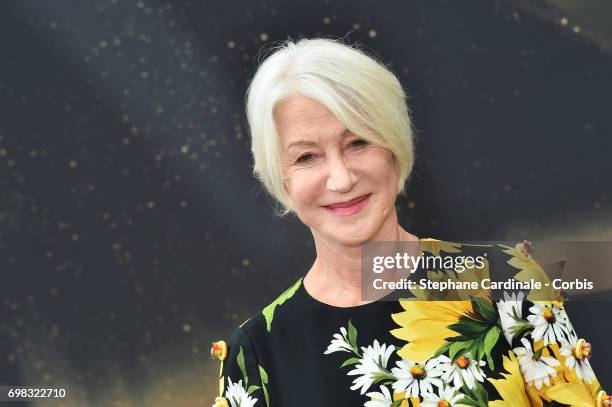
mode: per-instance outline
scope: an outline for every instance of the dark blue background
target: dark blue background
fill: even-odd
[[[0,7],[0,384],[49,384],[69,387],[74,405],[179,405],[209,405],[216,388],[217,366],[208,355],[211,340],[226,337],[235,326],[260,309],[310,267],[314,254],[310,233],[298,220],[273,218],[270,201],[251,175],[250,143],[244,116],[244,94],[264,43],[320,33],[359,42],[391,66],[406,88],[417,134],[417,162],[406,193],[397,203],[402,226],[416,235],[451,240],[537,239],[611,240],[612,60],[601,15],[611,12],[592,3],[554,2],[338,1],[101,1],[1,1]],[[603,386],[612,386],[610,338],[610,301],[568,304],[575,330],[594,344],[592,364]]]

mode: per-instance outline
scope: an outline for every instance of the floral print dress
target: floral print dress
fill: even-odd
[[[537,301],[522,293],[505,294],[504,298],[495,301],[485,292],[477,292],[465,299],[453,301],[426,301],[406,298],[389,301],[378,301],[356,307],[335,307],[320,302],[310,296],[299,279],[276,300],[236,329],[228,343],[222,341],[214,343],[211,354],[221,360],[220,395],[212,404],[217,407],[363,406],[368,407],[410,406],[437,407],[466,406],[611,406],[612,400],[601,387],[589,362],[591,346],[575,332],[561,300]],[[516,281],[545,274],[530,254],[530,248],[526,242],[511,246],[493,243],[488,250],[497,255]],[[469,253],[470,245],[421,238],[421,254]]]

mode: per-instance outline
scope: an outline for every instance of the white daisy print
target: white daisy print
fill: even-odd
[[[425,364],[421,364],[408,360],[401,360],[396,362],[397,366],[391,370],[393,375],[398,379],[392,384],[393,389],[400,392],[405,391],[408,396],[415,397],[427,393],[431,393],[433,389],[431,385],[441,386],[442,382],[439,378],[443,372],[438,366],[443,362],[449,359],[445,356],[441,356],[428,360]]]
[[[258,400],[248,395],[246,390],[242,384],[242,380],[240,380],[236,383],[231,382],[233,381],[228,376],[228,383],[226,391],[225,396],[230,403],[231,407],[253,407]]]
[[[554,367],[560,365],[559,361],[553,357],[543,356],[536,357],[532,349],[530,342],[525,338],[521,338],[524,347],[519,347],[512,349],[517,357],[520,369],[526,383],[533,383],[538,390],[541,389],[543,384],[550,386],[550,377],[556,377],[556,372]]]
[[[591,355],[591,345],[583,339],[578,339],[576,336],[572,336],[568,342],[561,345],[560,353],[566,357],[565,361],[565,365],[575,370],[576,374],[580,379],[585,381],[590,384],[596,379],[595,375],[588,360]]]
[[[556,306],[551,304],[535,303],[529,310],[532,315],[527,316],[527,320],[535,327],[531,334],[534,342],[543,339],[545,346],[556,342],[565,343],[570,331],[569,320],[562,306]]]
[[[384,344],[380,345],[376,339],[373,344],[367,347],[362,347],[363,354],[355,368],[347,373],[349,375],[359,375],[353,382],[351,390],[361,389],[360,391],[363,395],[375,381],[375,375],[387,373],[386,368],[390,355],[395,351],[395,347],[393,345],[387,346]]]
[[[365,395],[372,399],[364,403],[364,407],[388,407],[392,406],[394,401],[391,394],[389,390],[386,386],[380,385],[381,392],[370,392]]]
[[[346,328],[342,327],[340,329],[340,333],[335,333],[331,342],[328,346],[324,353],[325,354],[329,354],[335,352],[341,351],[346,352],[354,352],[347,338],[347,332]]]
[[[459,401],[465,396],[461,393],[459,393],[457,388],[451,386],[447,386],[443,384],[439,389],[438,394],[432,393],[428,393],[424,395],[424,400],[421,404],[420,403],[421,407],[438,407],[442,406],[449,407],[460,407],[465,405],[459,403]]]
[[[497,302],[497,306],[499,313],[504,335],[509,343],[511,343],[515,333],[515,330],[519,324],[524,323],[522,319],[522,307],[524,296],[523,292],[509,294],[504,291],[504,300],[500,300]]]
[[[469,389],[475,388],[476,380],[482,382],[484,381],[485,374],[480,367],[485,365],[485,361],[482,360],[478,361],[472,358],[470,352],[468,352],[451,361],[447,356],[447,361],[439,366],[444,372],[441,378],[447,383],[451,383],[452,381],[454,387],[461,387],[464,383]]]

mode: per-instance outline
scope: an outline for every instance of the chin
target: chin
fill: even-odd
[[[336,245],[340,245],[348,248],[349,247],[360,247],[369,240],[366,238],[355,237],[347,238],[346,236],[342,236],[328,235],[334,241]]]
[[[324,208],[320,210],[324,212],[314,212],[313,217],[304,219],[300,218],[313,232],[346,246],[358,246],[373,239],[381,228],[386,218],[372,211],[372,207],[366,207],[364,211],[350,216],[336,216],[327,212]]]
[[[335,223],[329,225],[328,230],[323,230],[324,233],[343,245],[350,246],[357,246],[367,242],[373,238],[377,229],[374,225],[369,223],[364,225],[362,222],[356,222],[351,224],[341,224]]]

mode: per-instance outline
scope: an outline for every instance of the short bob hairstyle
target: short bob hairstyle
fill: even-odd
[[[274,110],[278,103],[291,96],[298,94],[312,98],[322,104],[355,135],[390,150],[398,164],[398,194],[403,193],[405,183],[411,172],[414,160],[412,125],[404,91],[397,77],[383,64],[354,45],[347,45],[340,40],[323,38],[301,39],[296,42],[289,39],[271,48],[271,52],[260,65],[247,91],[246,100],[246,112],[250,130],[254,163],[253,173],[262,182],[268,193],[283,206],[277,213],[282,216],[292,212],[291,202],[283,184],[280,157],[280,144],[274,117]]]

